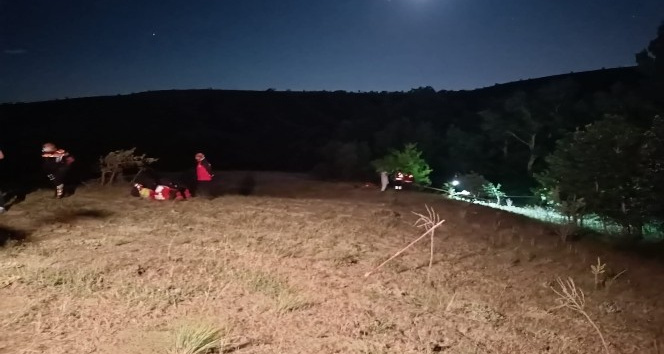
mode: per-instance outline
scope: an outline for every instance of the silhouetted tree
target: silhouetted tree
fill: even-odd
[[[422,185],[430,185],[431,183],[429,176],[432,170],[426,161],[422,157],[422,152],[418,149],[416,143],[405,144],[403,150],[393,150],[387,155],[382,158],[372,161],[372,164],[377,172],[385,171],[391,173],[395,171],[400,170],[405,173],[409,172],[413,174],[416,183]]]
[[[643,164],[649,165],[642,149],[644,142],[644,132],[620,116],[607,116],[606,118],[568,135],[558,142],[556,150],[546,159],[549,167],[545,178],[541,179],[544,183],[554,183],[544,187],[559,192],[559,200],[584,200],[587,212],[610,218],[622,224],[627,232],[638,238],[641,234],[641,229],[648,216],[647,196],[649,192],[648,182],[651,177],[648,171],[643,169]]]
[[[642,69],[647,74],[658,77],[660,80],[664,80],[664,21],[659,27],[657,33],[657,37],[650,42],[646,48],[636,54],[636,61],[640,69]]]

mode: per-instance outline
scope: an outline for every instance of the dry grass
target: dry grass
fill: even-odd
[[[557,298],[548,280],[561,273],[581,280],[574,284],[577,295],[584,294],[583,310],[593,320],[615,353],[654,353],[661,346],[664,310],[659,304],[664,276],[661,265],[590,243],[578,242],[564,244],[546,226],[480,207],[413,193],[387,194],[346,185],[301,180],[287,175],[256,174],[254,196],[227,195],[211,201],[155,202],[133,199],[124,188],[81,188],[73,198],[52,201],[49,192],[35,192],[0,218],[0,228],[27,236],[24,241],[10,239],[0,252],[0,353],[93,353],[162,354],[168,350],[204,348],[207,342],[217,345],[211,352],[266,353],[601,353],[597,332],[583,316],[564,316],[547,311]],[[363,275],[384,261],[385,257],[422,234],[413,225],[419,217],[411,214],[426,204],[447,220],[437,228],[434,252],[428,242],[414,244],[367,281]],[[607,291],[594,289],[585,258],[593,262],[598,256],[617,269],[630,269],[615,275],[606,268]],[[224,183],[233,183],[233,176],[221,176]],[[223,323],[227,330],[203,324]]]
[[[586,301],[584,292],[580,289],[577,288],[571,277],[564,281],[557,277],[557,282],[560,289],[551,288],[558,297],[557,299],[561,304],[556,308],[567,308],[583,316],[591,325],[596,331],[607,354],[610,353],[608,346],[601,331],[596,323],[591,318],[586,310]],[[598,257],[598,264],[601,264]]]
[[[167,352],[170,354],[208,354],[214,352],[219,353],[224,345],[223,340],[222,331],[213,325],[207,324],[199,324],[195,325],[188,325],[180,327],[175,334],[175,342],[172,349]]]

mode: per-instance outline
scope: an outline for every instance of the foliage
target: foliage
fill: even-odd
[[[486,196],[491,198],[495,198],[496,202],[496,204],[501,204],[501,198],[507,195],[501,190],[501,184],[494,184],[490,182],[489,182],[482,185],[483,193]]]
[[[636,55],[636,60],[639,67],[646,73],[657,77],[660,79],[664,79],[664,21],[658,28],[657,37],[650,42],[647,47],[637,54]]]
[[[99,165],[101,172],[101,184],[105,185],[113,183],[118,175],[122,174],[122,172],[128,169],[135,168],[141,169],[159,160],[156,158],[148,158],[145,154],[139,155],[135,154],[136,147],[126,150],[118,150],[110,152],[105,156],[99,158]]]
[[[463,175],[457,177],[457,181],[459,182],[458,188],[467,191],[472,196],[477,198],[483,195],[484,191],[484,186],[491,183],[483,176],[472,171],[471,173]]]
[[[432,170],[426,161],[422,157],[422,152],[417,148],[417,144],[409,143],[404,146],[403,150],[393,150],[387,155],[380,159],[372,161],[372,164],[377,172],[386,171],[391,173],[400,170],[405,173],[412,173],[417,184],[424,185],[430,185],[431,183],[429,176]]]
[[[495,150],[500,149],[500,154],[505,162],[511,161],[514,154],[517,159],[526,160],[526,172],[532,176],[535,164],[543,153],[543,146],[549,141],[558,137],[565,126],[564,117],[569,115],[574,102],[571,98],[577,92],[576,83],[568,79],[553,81],[540,87],[532,93],[517,91],[513,93],[494,107],[480,112],[479,114],[482,119],[481,128],[493,145]]]
[[[336,179],[349,180],[362,177],[367,174],[370,157],[370,150],[366,142],[350,142],[332,141],[321,148],[322,162],[315,167],[315,172],[321,177]]]
[[[463,172],[470,171],[478,165],[487,165],[486,163],[482,164],[487,154],[483,149],[483,135],[467,132],[453,125],[447,129],[444,139],[447,145],[446,163],[453,166],[457,170]]]
[[[662,152],[664,133],[662,119],[656,116],[650,130],[646,131],[628,122],[620,116],[608,116],[602,120],[570,134],[558,142],[556,150],[547,159],[549,166],[547,173],[540,176],[540,182],[548,189],[557,191],[556,195],[562,214],[576,219],[582,212],[594,214],[614,220],[621,224],[625,233],[637,237],[641,236],[643,224],[655,217],[661,216],[661,209],[658,204],[662,197],[661,183],[663,164]]]
[[[653,120],[651,127],[644,135],[644,143],[642,148],[643,160],[640,166],[645,176],[642,187],[646,190],[645,196],[648,207],[647,214],[653,218],[661,221],[664,220],[664,204],[661,202],[664,197],[664,118],[660,116],[656,116]]]
[[[443,190],[447,197],[453,197],[456,193],[456,186],[451,182],[447,182],[443,184],[442,190]]]

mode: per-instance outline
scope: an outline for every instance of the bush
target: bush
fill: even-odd
[[[101,173],[101,184],[105,185],[113,183],[118,175],[120,175],[125,171],[132,168],[137,168],[140,170],[148,165],[157,161],[159,159],[146,157],[146,155],[136,155],[135,152],[136,148],[132,148],[127,150],[118,150],[110,152],[105,156],[99,158],[99,165]]]
[[[572,219],[577,219],[581,213],[594,214],[604,219],[613,220],[622,225],[624,233],[638,239],[642,236],[643,226],[648,222],[661,217],[662,181],[664,147],[664,125],[661,118],[655,117],[649,130],[642,129],[617,116],[607,116],[602,120],[587,126],[582,130],[572,133],[558,141],[554,153],[546,158],[549,168],[544,174],[537,176],[539,181],[546,190],[555,191],[556,202],[563,213]]]
[[[416,183],[422,185],[430,185],[431,183],[429,176],[432,170],[426,161],[422,157],[422,152],[418,149],[416,144],[412,143],[405,145],[403,150],[393,150],[387,155],[380,159],[372,161],[372,164],[378,172],[386,171],[392,173],[398,170],[400,170],[405,173],[412,173]]]

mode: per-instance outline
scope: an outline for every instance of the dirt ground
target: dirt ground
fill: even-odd
[[[0,353],[167,353],[172,347],[177,327],[208,322],[223,329],[227,353],[601,353],[605,351],[598,333],[585,316],[561,305],[552,288],[559,290],[556,278],[572,279],[585,296],[583,310],[601,331],[611,353],[664,353],[664,275],[662,264],[589,241],[562,243],[549,226],[495,210],[416,193],[381,192],[361,185],[310,181],[294,174],[256,173],[251,184],[244,173],[220,175],[226,194],[215,199],[172,202],[139,200],[128,195],[128,187],[82,187],[70,199],[53,200],[49,191],[37,191],[0,218]],[[434,262],[429,276],[430,240],[426,238],[368,278],[363,275],[422,234],[413,224],[418,218],[411,212],[426,213],[425,203],[447,221],[435,233]],[[599,258],[607,265],[597,287],[590,267]]]

